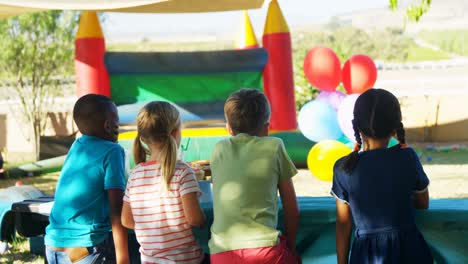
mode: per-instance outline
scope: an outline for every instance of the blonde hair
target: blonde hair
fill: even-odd
[[[172,134],[175,130],[180,128],[180,115],[178,111],[174,106],[167,102],[161,101],[154,101],[145,105],[140,111],[137,118],[137,136],[134,142],[134,155],[135,165],[146,161],[148,151],[143,145],[143,143],[150,144],[159,144],[161,147],[160,152],[158,157],[161,167],[166,189],[169,190],[169,184],[174,174],[177,160],[177,143]]]

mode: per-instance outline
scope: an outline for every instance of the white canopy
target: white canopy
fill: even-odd
[[[91,10],[98,11],[121,12],[152,13],[180,13],[203,12],[230,11],[233,10],[242,10],[260,8],[265,0],[99,0],[15,0],[0,0],[0,19],[25,13],[49,10]]]

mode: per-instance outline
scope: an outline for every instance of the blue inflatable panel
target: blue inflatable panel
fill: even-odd
[[[123,105],[117,107],[119,115],[120,123],[124,124],[128,124],[135,123],[136,121],[137,116],[141,108],[147,104],[149,102],[139,102],[139,103]],[[190,112],[179,106],[174,104],[180,113],[181,114],[182,122],[186,122],[201,121],[204,119]]]
[[[229,72],[262,71],[267,63],[268,55],[266,50],[262,48],[237,50],[206,51],[184,52],[106,52],[105,57],[106,67],[110,75],[123,74],[174,74],[178,75],[183,74],[199,74]]]

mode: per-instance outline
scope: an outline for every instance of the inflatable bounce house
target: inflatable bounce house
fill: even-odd
[[[77,96],[92,93],[102,94],[111,97],[118,106],[121,123],[130,127],[135,121],[138,112],[145,103],[154,100],[161,100],[170,102],[177,106],[182,115],[182,120],[185,128],[182,134],[184,139],[182,143],[186,150],[184,157],[186,161],[201,160],[208,160],[215,143],[228,134],[225,128],[223,106],[228,95],[241,88],[255,88],[264,91],[272,104],[271,135],[282,138],[292,159],[299,164],[305,164],[308,152],[313,143],[308,140],[297,131],[290,35],[287,25],[277,3],[273,0],[268,13],[263,40],[264,48],[259,48],[247,13],[245,13],[244,38],[239,41],[235,50],[192,52],[106,52],[102,33],[96,13],[92,12],[84,12],[81,18],[76,41],[76,60]],[[135,136],[135,132],[130,131],[120,134],[119,142],[128,150]]]

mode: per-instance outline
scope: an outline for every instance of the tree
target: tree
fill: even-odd
[[[418,22],[423,15],[428,11],[432,2],[432,0],[419,0],[419,4],[413,4],[409,5],[406,9],[406,18],[412,21]],[[394,11],[396,11],[398,7],[398,0],[389,0],[390,8]]]
[[[53,100],[60,92],[57,77],[62,76],[66,73],[71,73],[73,69],[74,33],[78,23],[78,12],[48,11],[21,15],[0,22],[0,64],[3,79],[7,79],[12,85],[13,92],[20,102],[21,108],[21,114],[30,125],[34,135],[35,157],[39,159],[40,137],[45,130],[47,115],[53,104]]]

